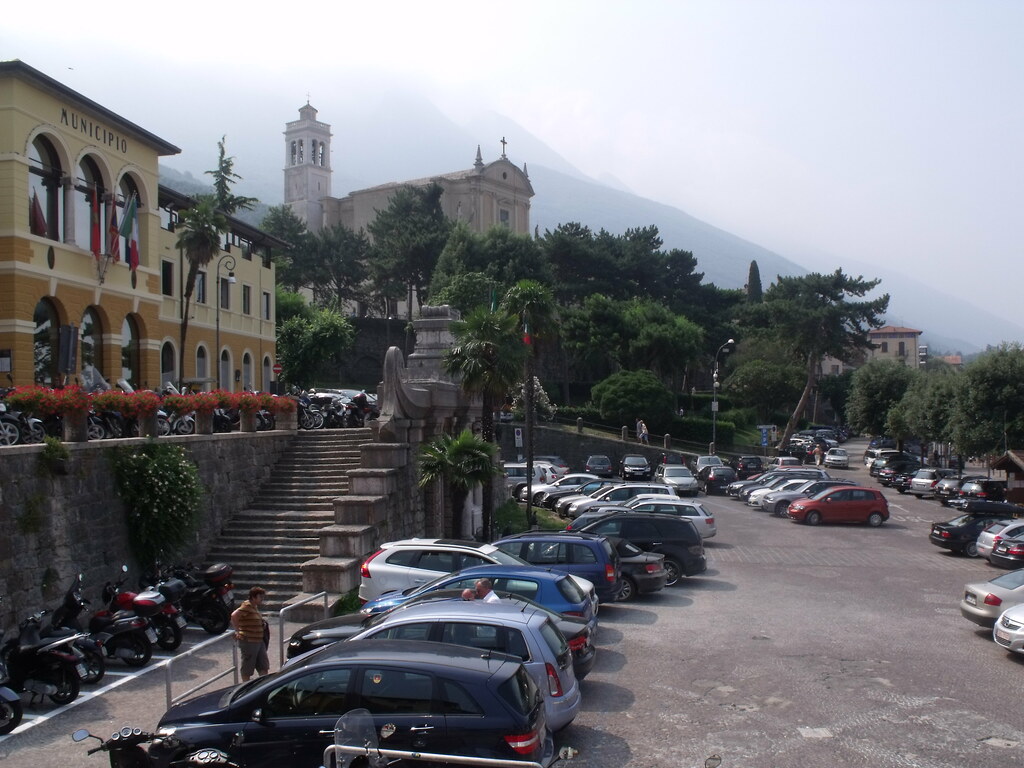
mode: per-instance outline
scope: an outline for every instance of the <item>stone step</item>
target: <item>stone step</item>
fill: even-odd
[[[333,504],[330,500],[318,502],[310,502],[299,505],[292,500],[282,500],[279,502],[270,501],[264,502],[254,502],[250,505],[253,509],[272,510],[294,510],[298,505],[311,510],[324,511],[333,509]]]

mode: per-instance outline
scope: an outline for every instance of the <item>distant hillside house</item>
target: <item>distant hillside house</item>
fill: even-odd
[[[299,109],[299,119],[286,124],[285,139],[284,201],[312,232],[339,224],[353,231],[366,230],[378,212],[386,208],[394,194],[403,187],[423,187],[435,182],[443,188],[441,203],[443,211],[451,220],[465,222],[473,232],[481,234],[496,226],[506,226],[519,235],[530,234],[530,202],[534,194],[525,163],[521,170],[511,163],[504,152],[504,139],[500,158],[485,164],[478,145],[474,164],[469,169],[401,182],[394,182],[351,192],[345,197],[333,197],[331,187],[331,126],[317,119],[317,110],[308,103]],[[405,311],[397,306],[396,315]]]
[[[918,343],[922,331],[910,328],[887,325],[877,329],[873,329],[868,332],[869,339],[874,347],[870,355],[870,359],[894,360],[912,368],[919,368]]]

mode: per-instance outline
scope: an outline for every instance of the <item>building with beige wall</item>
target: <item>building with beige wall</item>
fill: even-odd
[[[869,355],[870,360],[891,360],[915,369],[919,367],[919,357],[918,353],[919,341],[922,331],[905,327],[887,325],[880,328],[869,330],[868,336],[873,348]]]
[[[134,386],[155,388],[169,381],[197,381],[210,388],[222,373],[224,389],[269,388],[275,359],[274,274],[270,250],[281,242],[239,221],[231,220],[220,252],[199,277],[189,320],[183,371],[178,370],[184,279],[188,262],[176,246],[178,212],[192,204],[190,198],[159,185],[159,158],[179,153],[180,149],[22,62],[0,62],[0,379],[9,375],[16,385],[78,383],[87,387],[124,378]],[[120,236],[110,225],[112,216],[120,224],[133,198],[137,207],[137,229]],[[131,262],[133,242],[138,262]]]

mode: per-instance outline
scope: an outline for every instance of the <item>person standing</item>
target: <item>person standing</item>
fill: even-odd
[[[823,453],[822,448],[820,443],[815,445],[814,451],[814,455],[815,463],[818,467],[822,465],[823,457]]]
[[[638,441],[646,445],[649,444],[649,433],[645,423],[642,419],[638,421],[638,426],[637,430],[638,434]]]
[[[241,656],[240,673],[243,681],[248,681],[255,670],[260,677],[269,673],[269,660],[267,652],[269,637],[269,626],[259,610],[265,600],[266,590],[255,585],[249,591],[249,598],[231,614],[230,621],[235,630],[235,638],[238,643]]]
[[[475,584],[475,590],[476,598],[486,603],[492,603],[501,602],[499,596],[493,592],[491,579],[481,578]]]

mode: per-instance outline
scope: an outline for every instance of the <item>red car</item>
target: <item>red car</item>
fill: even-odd
[[[812,497],[797,499],[789,505],[787,512],[789,519],[811,525],[816,525],[822,522],[835,523],[866,523],[874,527],[879,526],[889,518],[888,502],[880,491],[873,489],[856,486],[839,486],[826,489]]]

